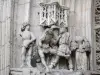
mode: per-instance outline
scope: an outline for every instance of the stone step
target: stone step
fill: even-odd
[[[59,69],[61,70],[53,69],[49,71],[51,72],[45,73],[46,72],[41,72],[36,68],[11,68],[10,71],[10,75],[100,75],[100,73],[99,72],[91,71],[84,71],[86,72],[82,71],[71,71],[64,69]]]
[[[13,75],[40,75],[40,73],[38,69],[36,68],[11,68],[10,70],[10,74]]]

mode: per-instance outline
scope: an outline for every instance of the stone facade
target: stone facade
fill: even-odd
[[[9,75],[10,61],[10,57],[11,43],[11,39],[10,41],[11,36],[9,35],[11,35],[11,31],[9,30],[13,30],[11,28],[12,24],[11,23],[12,18],[11,20],[12,16],[11,14],[12,6],[12,0],[0,0],[0,75]]]
[[[39,26],[40,22],[40,8],[39,3],[44,2],[52,2],[56,1],[59,2],[60,5],[64,5],[70,9],[70,13],[68,17],[69,33],[70,33],[72,39],[74,39],[75,36],[85,36],[89,41],[92,46],[93,41],[92,40],[91,28],[92,30],[91,13],[92,0],[0,0],[0,75],[8,75],[9,73],[9,68],[16,68],[20,66],[21,62],[21,53],[20,53],[22,46],[21,47],[22,42],[20,41],[22,41],[19,35],[21,26],[23,22],[29,22],[31,25],[31,30],[35,35],[36,39],[37,37],[37,43],[39,39],[39,38],[44,30]],[[94,53],[93,50],[91,51],[90,62],[90,69],[93,70],[94,70],[93,67],[94,67],[93,54]],[[93,49],[94,49],[93,45],[92,48]]]

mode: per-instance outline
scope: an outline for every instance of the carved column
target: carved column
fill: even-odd
[[[9,75],[10,61],[10,48],[11,46],[10,39],[11,41],[10,37],[11,33],[10,35],[11,25],[11,13],[12,5],[11,7],[12,1],[13,0],[0,0],[0,75]]]
[[[92,41],[93,39],[92,44],[93,42],[92,46],[93,44],[92,50],[93,48],[92,52],[93,56],[92,55],[93,59],[93,69],[99,71],[100,73],[100,9],[99,11],[100,7],[100,0],[93,0],[93,4],[92,8],[93,6],[93,11],[92,16],[93,14],[92,19],[93,17],[92,22],[93,20],[92,24],[93,22],[92,29],[92,38],[93,36]],[[94,33],[94,34],[93,35],[93,33]]]

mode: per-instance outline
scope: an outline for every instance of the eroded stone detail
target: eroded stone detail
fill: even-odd
[[[79,70],[87,70],[87,52],[90,52],[90,44],[88,40],[84,37],[78,36],[80,37],[77,37],[73,40],[72,40],[68,31],[68,16],[69,12],[68,8],[61,6],[56,2],[48,4],[41,3],[40,21],[40,25],[44,28],[44,32],[43,32],[42,36],[41,36],[37,46],[38,48],[38,52],[42,63],[46,69],[47,70],[43,73],[48,72],[50,72],[50,70],[55,69],[54,67],[59,64],[58,63],[60,58],[63,57],[69,62],[67,63],[66,63],[68,68],[68,72],[69,70],[70,72],[74,70],[75,66],[76,65],[76,69]],[[21,36],[23,41],[22,52],[22,66],[20,67],[31,67],[31,63],[30,65],[32,54],[32,47],[37,45],[34,45],[36,40],[34,35],[33,34],[30,30],[30,24],[24,24],[21,29],[21,32],[20,36]],[[72,53],[74,52],[75,53],[75,57],[73,57]],[[75,61],[76,63],[77,64],[73,64]],[[71,59],[74,58],[74,61]],[[96,58],[99,59],[99,57]]]
[[[96,0],[95,3],[95,21],[96,27],[99,23],[100,25],[100,15],[99,17],[100,13],[100,0]]]
[[[100,28],[99,28],[97,29],[96,30],[96,61],[97,69],[100,70],[100,40],[99,42],[100,38]]]

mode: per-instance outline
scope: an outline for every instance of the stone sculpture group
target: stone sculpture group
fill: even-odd
[[[76,70],[87,70],[88,68],[87,69],[88,62],[87,57],[88,59],[87,53],[91,52],[89,51],[91,50],[89,41],[84,37],[77,36],[74,40],[70,38],[70,35],[68,31],[68,27],[62,26],[64,27],[59,27],[55,25],[53,25],[49,27],[45,27],[45,29],[38,43],[38,53],[40,57],[42,63],[46,69],[46,72],[48,72],[51,70],[49,69],[54,69],[54,67],[56,67],[59,61],[60,57],[64,57],[68,62],[68,70],[73,71],[76,64]],[[36,40],[36,39],[32,32],[30,30],[30,24],[26,23],[22,26],[21,30],[21,34],[20,35],[22,38],[23,42],[22,51],[21,56],[22,54],[22,63],[21,67],[32,67],[31,64],[31,60],[32,50],[36,43],[35,44]],[[46,58],[50,58],[52,60],[46,60]],[[72,56],[73,52],[75,55],[75,57]],[[52,57],[48,55],[50,55],[51,53]],[[75,61],[72,60],[73,57]],[[75,63],[76,62],[75,66],[73,63]],[[49,62],[49,64],[46,63]]]
[[[22,50],[22,54],[21,52],[22,58],[22,63],[21,67],[33,67],[31,66],[32,50],[34,54],[34,46],[36,46],[37,45],[38,53],[41,60],[41,62],[44,66],[46,70],[47,73],[48,71],[49,73],[50,69],[54,69],[58,66],[60,58],[63,58],[69,62],[66,63],[69,71],[78,70],[88,70],[89,62],[89,56],[91,49],[90,44],[86,37],[78,36],[74,37],[74,39],[73,40],[70,36],[68,25],[68,15],[69,9],[65,7],[61,6],[56,2],[53,3],[49,4],[47,4],[41,3],[40,6],[41,6],[40,19],[40,25],[44,30],[44,31],[41,36],[38,43],[37,40],[33,34],[30,30],[30,24],[28,23],[24,23],[21,28],[21,32],[20,36],[21,36],[23,41]],[[37,44],[35,43],[37,42]]]

